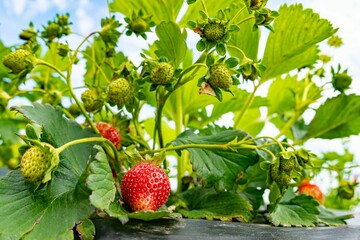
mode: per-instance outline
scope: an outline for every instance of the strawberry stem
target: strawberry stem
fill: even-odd
[[[205,13],[206,13],[207,16],[208,14],[208,12],[206,7],[205,2],[204,0],[201,0],[201,3]]]
[[[234,22],[236,18],[240,15],[243,10],[247,8],[246,4],[245,6],[238,10],[238,12],[232,17],[228,23],[229,26],[232,22]]]

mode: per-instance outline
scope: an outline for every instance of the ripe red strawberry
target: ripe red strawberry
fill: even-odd
[[[102,136],[107,139],[111,141],[117,149],[119,148],[121,140],[121,136],[119,132],[109,124],[104,122],[96,122],[95,125],[99,131]]]
[[[298,190],[300,194],[307,194],[313,196],[313,198],[317,200],[320,204],[323,204],[324,200],[324,196],[320,188],[315,184],[313,184],[308,181],[305,181],[301,183]]]
[[[155,211],[165,204],[167,200],[170,193],[170,183],[168,177],[164,171],[151,163],[144,162],[136,165],[125,174],[122,180],[121,185],[121,191],[123,199],[129,206],[133,211],[140,211],[151,210]]]

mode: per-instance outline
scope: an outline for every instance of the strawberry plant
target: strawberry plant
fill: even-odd
[[[270,224],[276,226],[293,226],[344,225],[351,215],[337,216],[329,208],[349,209],[360,201],[351,171],[355,166],[352,156],[333,153],[313,154],[317,151],[307,142],[314,139],[344,139],[360,133],[360,96],[350,92],[352,79],[348,71],[329,66],[333,61],[321,51],[320,43],[327,39],[329,44],[337,47],[341,41],[331,23],[310,9],[304,9],[301,4],[283,5],[278,9],[267,9],[267,1],[228,1],[222,0],[152,1],[135,0],[108,2],[111,16],[102,18],[98,30],[90,33],[77,45],[69,44],[71,32],[71,15],[58,15],[41,30],[31,25],[18,36],[25,42],[21,46],[9,47],[0,42],[2,63],[0,67],[0,143],[1,163],[8,166],[9,170],[0,180],[0,236],[9,239],[73,239],[75,235],[85,239],[93,239],[96,231],[92,219],[112,217],[124,224],[133,219],[148,221],[161,218],[186,218],[228,221],[253,222],[262,217]],[[129,36],[142,38],[148,44],[138,52],[142,59],[138,62],[121,52],[118,46]],[[324,173],[332,175],[337,186],[327,194],[313,182]],[[261,31],[268,31],[264,53],[259,51]],[[79,62],[85,63],[83,79],[74,79]],[[272,134],[262,134],[270,124],[276,129]],[[75,80],[82,82],[80,89],[73,84]],[[265,96],[259,92],[268,85]],[[24,100],[25,104],[11,104],[16,101]],[[156,37],[155,41],[147,40],[149,35]]]

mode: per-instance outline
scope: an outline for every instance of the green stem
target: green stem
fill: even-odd
[[[291,117],[291,119],[287,121],[287,122],[282,128],[275,138],[277,138],[281,137],[284,133],[290,129],[293,124],[295,124],[298,118],[301,114],[297,113],[299,112],[294,112],[296,113]]]
[[[181,89],[179,89],[179,90],[175,92],[176,96],[176,110],[177,108],[175,122],[176,130],[175,128],[176,134],[177,137],[182,131],[183,123],[183,107],[181,95],[182,95]],[[183,177],[185,176],[186,166],[185,157],[186,156],[182,155],[181,156],[177,156],[177,192],[180,193],[181,191],[182,182],[181,182]]]
[[[74,52],[71,58],[70,64],[67,73],[68,78],[65,78],[70,92],[72,96],[79,108],[81,112],[85,117],[87,121],[90,125],[93,130],[97,133],[100,133],[98,129],[96,127],[94,123],[90,117],[87,113],[83,105],[79,99],[77,97],[72,86],[71,76],[72,70],[72,65],[76,60],[77,55],[82,45],[93,35],[97,33],[98,32],[92,32],[94,33],[90,33],[87,37],[86,36],[83,40],[77,47]]]
[[[239,64],[242,65],[243,65],[253,61],[253,60],[248,58],[243,50],[236,46],[232,45],[227,45],[227,48],[231,48],[239,52],[240,52],[240,53],[243,57],[243,59],[241,63]]]
[[[259,139],[269,139],[271,140],[280,147],[281,151],[285,151],[285,150],[282,143],[279,142],[276,138],[269,136],[260,136],[262,137],[251,138],[253,139],[248,139],[244,141],[239,142],[242,143],[252,142]]]
[[[56,149],[57,152],[60,153],[66,149],[67,148],[74,145],[83,143],[96,142],[105,142],[110,141],[105,138],[101,137],[92,137],[90,138],[84,138],[78,139],[68,142],[61,146]]]
[[[206,14],[208,15],[208,12],[206,7],[205,2],[204,0],[201,0],[201,3]]]
[[[84,138],[78,139],[68,142],[61,146],[57,148],[56,147],[56,152],[59,154],[66,149],[74,145],[79,144],[93,142],[104,142],[105,144],[104,148],[113,160],[110,163],[116,171],[116,172],[121,170],[120,164],[119,164],[118,160],[119,158],[117,150],[113,143],[109,140],[105,138],[101,137],[92,137],[88,138]],[[111,154],[110,155],[110,151],[108,151],[109,146],[111,149],[113,154]]]
[[[256,17],[252,15],[253,16],[250,16],[246,18],[243,19],[236,24],[236,25],[240,25],[240,24],[252,19]]]
[[[238,11],[231,19],[228,23],[229,25],[233,22],[234,22],[236,18],[240,15],[243,10],[247,8],[246,5],[244,7],[238,10]]]
[[[258,86],[257,84],[256,86],[254,82],[254,89],[248,97],[239,114],[235,117],[234,122],[234,126],[238,126],[242,118],[250,107],[255,97],[255,94],[258,88],[260,87],[261,83],[259,82]]]

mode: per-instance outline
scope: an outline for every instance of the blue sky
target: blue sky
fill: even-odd
[[[77,33],[84,35],[100,28],[100,19],[108,15],[107,0],[4,0],[0,0],[0,39],[8,46],[22,43],[18,36],[22,29],[26,29],[31,20],[34,24],[36,29],[41,29],[41,25],[46,25],[47,21],[53,19],[56,13],[63,14],[70,13],[70,19],[73,23],[72,30]],[[331,55],[334,59],[334,64],[341,63],[345,68],[349,67],[349,73],[353,78],[353,92],[360,94],[360,60],[360,47],[357,46],[360,41],[360,34],[358,34],[358,29],[360,25],[360,14],[357,13],[360,8],[360,0],[354,0],[338,1],[330,0],[292,0],[288,1],[282,0],[269,0],[268,7],[272,9],[278,9],[280,5],[285,3],[289,4],[297,2],[303,4],[304,8],[311,8],[323,18],[327,19],[337,28],[339,28],[338,35],[343,38],[344,46],[338,49],[328,48],[323,44],[327,54]],[[139,58],[139,50],[145,47],[146,42],[140,38],[123,38],[119,48],[132,58]],[[351,151],[357,153],[357,158],[360,159],[360,151],[356,143],[360,142],[360,137],[352,137],[349,145]],[[317,140],[310,143],[312,147],[321,150],[325,148],[329,148],[329,143],[323,140],[319,141]],[[331,148],[334,150],[342,151],[343,147],[341,142],[332,143]],[[70,37],[69,42],[79,42],[82,38],[74,35]],[[81,79],[81,71],[79,71],[77,76]]]

